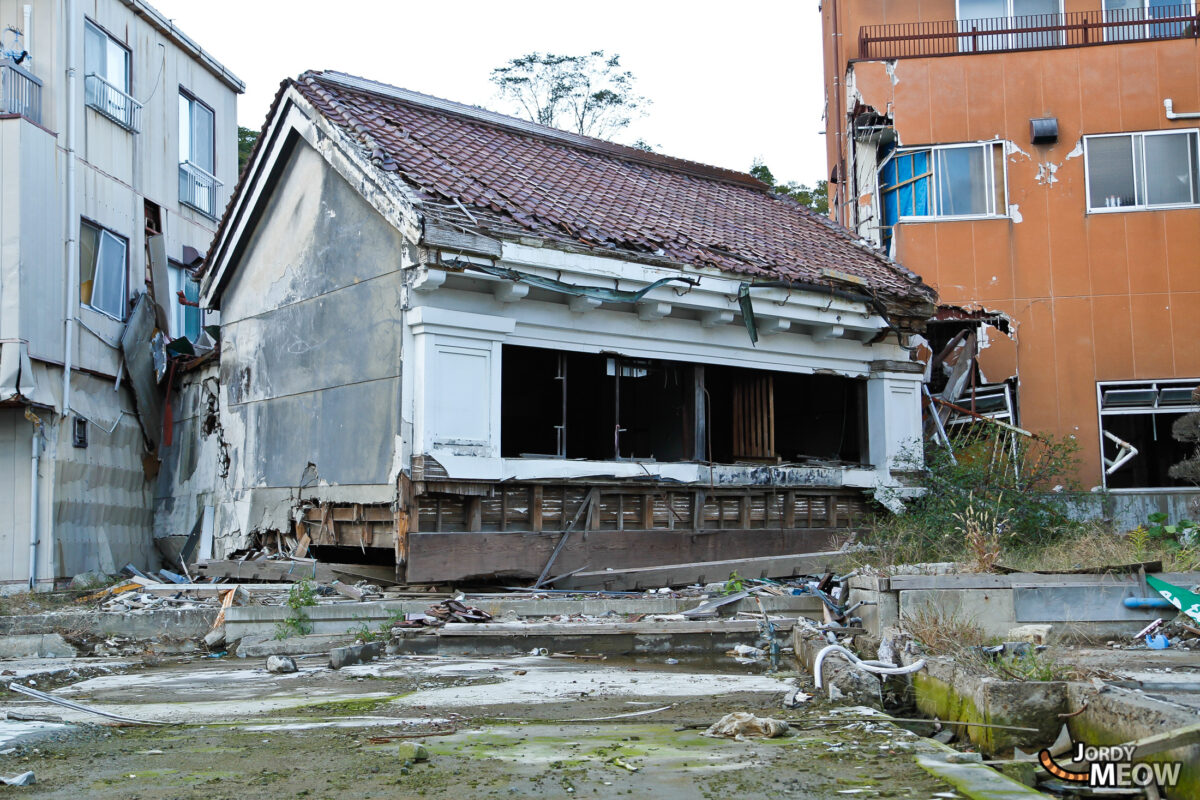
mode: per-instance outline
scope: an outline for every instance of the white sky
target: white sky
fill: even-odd
[[[736,2],[658,0],[587,2],[528,0],[333,0],[149,0],[158,9],[245,82],[248,90],[239,100],[239,124],[258,130],[280,81],[309,69],[333,69],[449,99],[512,113],[498,100],[488,79],[492,68],[534,50],[574,55],[598,49],[620,54],[623,66],[635,73],[638,91],[653,101],[646,117],[633,123],[620,137],[626,144],[640,137],[665,154],[744,171],[760,157],[780,180],[812,183],[826,174],[822,125],[823,98],[820,47],[820,21],[817,0],[743,0]]]

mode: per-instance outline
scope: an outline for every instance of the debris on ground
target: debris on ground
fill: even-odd
[[[12,777],[0,776],[0,785],[17,786],[26,786],[35,784],[36,780],[34,772],[28,771]]]
[[[267,658],[266,665],[266,670],[273,674],[285,674],[297,672],[298,668],[294,659],[288,656],[272,655]]]
[[[751,737],[766,738],[773,738],[785,735],[790,730],[787,722],[771,718],[759,717],[749,712],[733,712],[726,715],[706,729],[702,735],[715,738],[732,738],[740,741]]]

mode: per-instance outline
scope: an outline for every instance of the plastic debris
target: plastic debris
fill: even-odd
[[[732,738],[738,740],[754,737],[765,738],[775,738],[786,734],[790,730],[787,722],[770,718],[759,717],[747,712],[733,712],[723,717],[704,731],[702,735],[714,738]]]
[[[17,786],[25,786],[32,785],[36,783],[35,773],[31,771],[26,772],[12,777],[6,777],[0,776],[0,785]]]

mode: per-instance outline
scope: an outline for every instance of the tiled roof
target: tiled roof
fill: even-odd
[[[776,195],[751,176],[605,142],[338,73],[307,72],[291,84],[323,114],[362,144],[378,168],[399,174],[421,200],[424,214],[439,216],[499,238],[532,236],[613,255],[650,257],[696,267],[710,267],[756,279],[837,285],[829,271],[845,273],[865,281],[865,290],[885,301],[925,305],[935,294],[918,277],[863,243],[851,232],[788,198]],[[843,287],[863,292],[864,286],[843,282]]]

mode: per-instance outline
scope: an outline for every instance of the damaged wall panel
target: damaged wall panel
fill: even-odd
[[[400,392],[400,266],[406,246],[402,237],[312,149],[301,141],[295,148],[266,211],[244,251],[222,311],[221,380],[229,407],[223,421],[230,460],[230,487],[234,497],[250,504],[218,523],[218,535],[262,524],[264,519],[285,529],[308,463],[315,460],[316,483],[339,486],[368,484],[387,487],[393,466]]]

